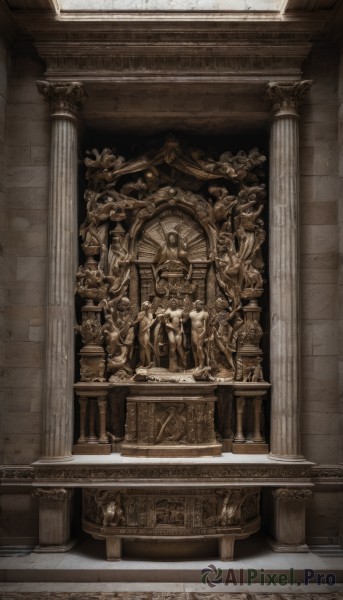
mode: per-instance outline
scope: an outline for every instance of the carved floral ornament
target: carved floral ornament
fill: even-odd
[[[270,104],[274,113],[276,113],[283,109],[290,109],[298,113],[304,97],[311,87],[313,82],[310,79],[297,82],[268,82],[265,97]]]
[[[273,490],[272,494],[275,499],[283,501],[302,501],[310,499],[314,493],[309,489],[300,489],[282,488],[278,488],[280,489]]]
[[[37,488],[32,491],[33,496],[43,500],[62,501],[66,501],[72,492],[72,490],[61,488]]]
[[[69,112],[73,114],[77,113],[82,107],[87,97],[82,84],[78,82],[60,82],[38,81],[37,84],[38,91],[42,94],[45,100],[50,104],[52,113],[65,112]]]
[[[169,135],[162,146],[154,142],[137,156],[127,159],[114,148],[88,151],[85,159],[87,187],[85,192],[86,218],[79,228],[85,260],[77,272],[76,292],[84,301],[82,324],[76,329],[82,334],[84,345],[81,351],[81,382],[106,381],[104,346],[107,371],[111,382],[129,379],[164,381],[173,373],[185,373],[186,380],[217,379],[257,382],[263,382],[260,313],[258,300],[263,293],[264,263],[261,250],[266,236],[262,215],[266,199],[263,166],[266,158],[257,148],[237,152],[203,149],[187,145]]]

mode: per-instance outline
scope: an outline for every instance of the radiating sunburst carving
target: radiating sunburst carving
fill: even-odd
[[[148,222],[144,228],[138,245],[138,250],[137,257],[139,261],[151,263],[156,262],[158,251],[166,245],[168,233],[174,231],[178,231],[180,242],[186,245],[187,254],[190,262],[204,261],[208,258],[207,251],[206,235],[202,227],[195,222],[190,216],[182,211],[173,211],[167,210],[162,213]]]

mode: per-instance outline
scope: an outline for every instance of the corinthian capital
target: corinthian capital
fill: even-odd
[[[87,97],[82,84],[78,82],[56,82],[38,81],[37,83],[38,91],[42,94],[44,98],[51,106],[52,113],[64,112],[77,113],[81,108]]]
[[[283,109],[290,109],[297,113],[305,95],[312,85],[312,81],[308,80],[302,80],[304,81],[290,82],[271,82],[267,84],[266,95],[266,99],[271,105],[273,111],[276,112]]]

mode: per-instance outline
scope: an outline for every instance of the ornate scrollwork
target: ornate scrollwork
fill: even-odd
[[[69,496],[71,491],[63,488],[37,488],[32,491],[32,495],[35,497],[47,500],[58,501],[63,501],[67,500],[68,496]]]

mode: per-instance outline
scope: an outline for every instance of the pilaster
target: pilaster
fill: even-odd
[[[306,501],[312,497],[312,491],[308,489],[279,488],[272,491],[273,501],[273,509],[272,530],[274,539],[270,541],[272,549],[277,552],[308,552],[308,547],[305,542],[305,519]]]
[[[75,543],[70,538],[71,515],[70,504],[74,490],[61,488],[38,488],[33,491],[33,496],[39,499],[39,546],[35,547],[35,552],[43,553],[50,552],[64,552],[70,549]]]

